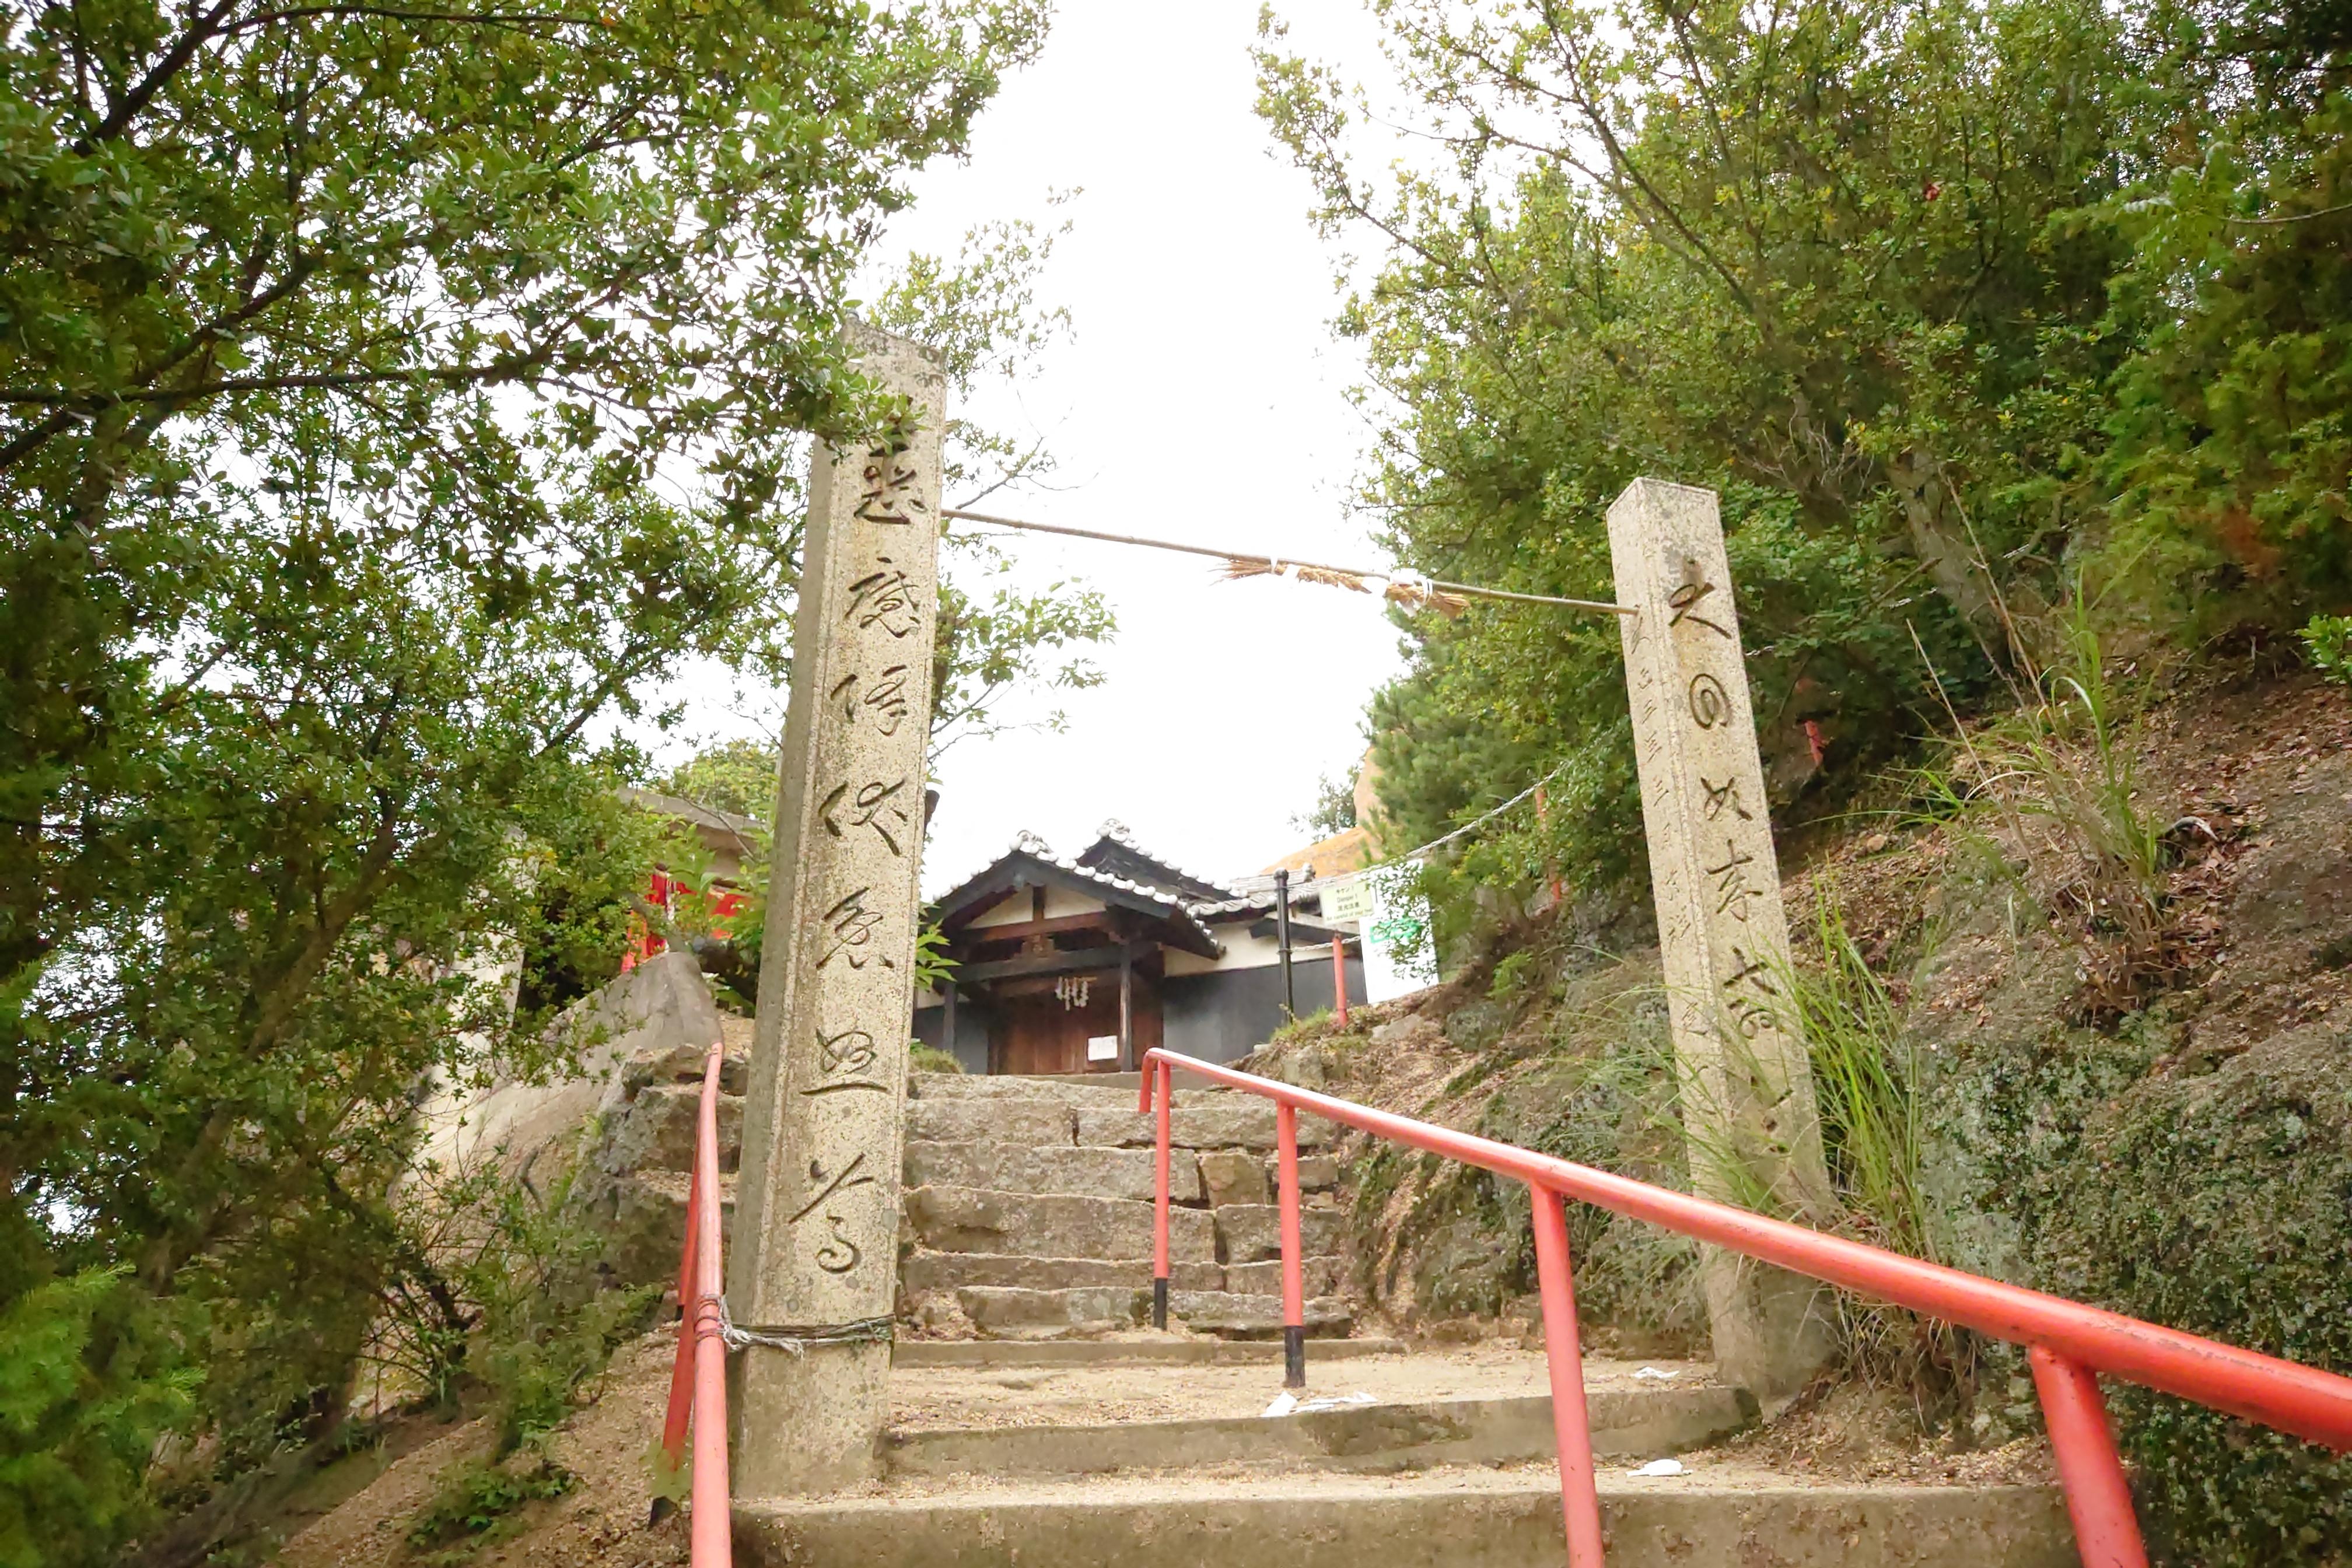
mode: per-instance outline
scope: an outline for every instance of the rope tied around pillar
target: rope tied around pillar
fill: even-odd
[[[754,1346],[785,1351],[797,1357],[814,1346],[891,1342],[894,1338],[894,1320],[885,1315],[840,1324],[804,1326],[793,1325],[742,1328],[733,1323],[723,1297],[711,1299],[717,1306],[717,1332],[730,1351],[739,1351]]]

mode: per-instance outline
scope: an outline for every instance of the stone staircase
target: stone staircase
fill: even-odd
[[[919,1074],[910,1080],[905,1158],[900,1312],[918,1333],[1024,1340],[1099,1337],[1146,1324],[1153,1255],[1154,1119],[1138,1112],[1132,1075],[1102,1075],[1101,1080]],[[1272,1170],[1276,1121],[1271,1104],[1221,1090],[1181,1090],[1171,1126],[1171,1321],[1194,1331],[1235,1338],[1277,1337],[1282,1327],[1278,1218]],[[1299,1133],[1307,1330],[1311,1336],[1346,1336],[1352,1321],[1339,1292],[1343,1271],[1337,1162],[1322,1152],[1330,1130],[1302,1118]]]
[[[869,1568],[1558,1568],[1566,1557],[1543,1357],[1494,1348],[1366,1354],[1366,1341],[1318,1341],[1308,1350],[1310,1393],[1339,1396],[1288,1415],[1266,1411],[1283,1379],[1277,1346],[1188,1339],[1074,1342],[899,1342],[892,1368],[893,1416],[877,1483],[831,1497],[737,1500],[735,1560],[747,1565],[855,1563]],[[1586,1375],[1610,1568],[2076,1568],[2071,1535],[2056,1489],[2042,1484],[1933,1485],[1814,1479],[1770,1471],[1714,1444],[1752,1415],[1753,1405],[1691,1363],[1652,1368],[1591,1360]],[[1685,1463],[1673,1475],[1637,1475],[1642,1461],[1675,1454]]]
[[[1102,1075],[1113,1081],[919,1074],[910,1078],[903,1173],[900,1314],[907,1329],[924,1338],[1084,1339],[1135,1330],[1147,1324],[1152,1276],[1154,1121],[1137,1112],[1132,1075]],[[1181,1090],[1172,1121],[1171,1326],[1236,1340],[1278,1337],[1282,1326],[1278,1220],[1272,1169],[1276,1116],[1270,1104],[1219,1089]],[[604,1241],[602,1267],[617,1280],[655,1282],[675,1275],[688,1197],[702,1056],[681,1046],[622,1061],[615,1107],[605,1116],[578,1192]],[[1352,1314],[1339,1293],[1344,1272],[1336,1161],[1322,1152],[1329,1129],[1307,1118],[1300,1124],[1306,1324],[1310,1337],[1346,1337]],[[719,1114],[722,1212],[732,1215],[751,1023],[727,1017]]]
[[[917,1076],[908,1103],[901,1304],[907,1321],[892,1355],[892,1414],[876,1483],[832,1497],[736,1500],[735,1561],[749,1565],[857,1563],[866,1568],[1029,1568],[1113,1563],[1132,1568],[1552,1568],[1565,1559],[1548,1384],[1541,1353],[1492,1346],[1407,1352],[1393,1341],[1343,1337],[1349,1329],[1328,1130],[1301,1119],[1310,1330],[1307,1394],[1328,1398],[1288,1415],[1268,1413],[1283,1392],[1272,1108],[1221,1090],[1181,1089],[1173,1120],[1172,1313],[1192,1333],[1141,1332],[1150,1297],[1153,1127],[1135,1108],[1135,1081]],[[1904,1484],[1779,1474],[1711,1444],[1754,1416],[1753,1402],[1694,1364],[1647,1369],[1595,1360],[1585,1366],[1610,1568],[2072,1568],[2078,1562],[2059,1492],[2050,1484]],[[614,1273],[659,1279],[675,1268],[688,1185],[698,1051],[639,1051],[623,1060],[586,1173]],[[722,1205],[731,1209],[749,1025],[730,1019],[722,1109]],[[1680,1474],[1639,1475],[1640,1461],[1673,1454],[1685,1462]]]

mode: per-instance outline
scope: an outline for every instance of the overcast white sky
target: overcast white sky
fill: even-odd
[[[992,496],[986,509],[1018,517],[1346,563],[1382,563],[1344,503],[1369,433],[1343,394],[1359,376],[1352,351],[1330,337],[1335,256],[1307,222],[1310,187],[1273,149],[1251,107],[1257,0],[1203,0],[1167,8],[1118,0],[1065,0],[1040,63],[1012,79],[981,120],[969,163],[927,169],[890,247],[952,254],[966,227],[996,217],[1046,218],[1049,191],[1084,190],[1059,212],[1076,221],[1041,283],[1040,302],[1069,307],[1076,333],[1022,389],[1020,405],[1062,461],[1055,492]],[[1072,855],[1114,816],[1161,856],[1214,876],[1253,870],[1305,841],[1289,819],[1311,806],[1318,774],[1343,776],[1361,750],[1365,700],[1401,665],[1378,599],[1285,581],[1215,582],[1210,561],[1029,535],[1008,544],[1037,582],[1080,575],[1106,592],[1120,622],[1117,640],[1097,656],[1108,679],[1097,689],[1064,697],[1067,732],[967,740],[948,752],[925,869],[926,892],[938,892],[995,856],[1024,827]],[[1374,32],[1356,0],[1286,0],[1291,45],[1363,79],[1381,75]],[[728,731],[726,717],[699,708],[689,728],[698,740]]]

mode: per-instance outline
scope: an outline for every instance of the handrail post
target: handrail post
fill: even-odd
[[[1279,1225],[1284,1317],[1285,1386],[1300,1389],[1306,1385],[1303,1313],[1303,1271],[1297,1143],[1297,1113],[1291,1104],[1277,1102],[1276,1110]]]
[[[724,1568],[732,1557],[727,1418],[725,1414],[726,1344],[722,1334],[723,1283],[717,1118],[721,1060],[719,1045],[714,1044],[707,1062],[698,1115],[695,1175],[698,1199],[696,1268],[697,1300],[693,1315],[696,1342],[690,1531],[689,1547],[694,1568]]]
[[[1560,1194],[1530,1182],[1533,1230],[1543,1317],[1570,1568],[1603,1568],[1603,1545],[1573,1289],[1570,1247]]]
[[[1155,1176],[1154,1267],[1152,1323],[1156,1331],[1167,1329],[1170,1284],[1171,1163],[1172,1071],[1165,1062],[1150,1063],[1150,1069],[1156,1076],[1158,1091],[1155,1106]]]
[[[674,1359],[671,1387],[659,1444],[662,1461],[673,1476],[685,1466],[686,1444],[693,1402],[695,1359],[696,1287],[698,1279],[698,1233],[701,1183],[698,1159],[691,1179],[677,1289],[679,1310],[678,1341]],[[667,1499],[656,1499],[653,1521],[657,1523],[668,1506]]]
[[[1335,981],[1335,1014],[1337,1026],[1343,1029],[1349,1026],[1349,1019],[1344,937],[1335,934],[1332,939],[1332,944]]]
[[[2095,1372],[2037,1344],[2029,1348],[2029,1357],[2084,1568],[2147,1568],[2147,1558]]]

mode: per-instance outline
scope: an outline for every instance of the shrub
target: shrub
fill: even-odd
[[[460,1563],[481,1548],[517,1533],[521,1524],[520,1511],[530,1502],[558,1499],[573,1489],[579,1478],[535,1449],[500,1460],[476,1459],[452,1468],[439,1477],[435,1496],[413,1521],[405,1540],[426,1564],[441,1565]]]
[[[2303,628],[2300,635],[2306,645],[2310,663],[2326,678],[2340,684],[2352,685],[2352,616],[2315,616]]]
[[[141,1486],[158,1437],[190,1418],[194,1375],[158,1351],[170,1336],[152,1332],[152,1304],[125,1283],[121,1269],[96,1268],[37,1285],[0,1309],[0,1568],[56,1568],[107,1563],[116,1543],[152,1511]]]

